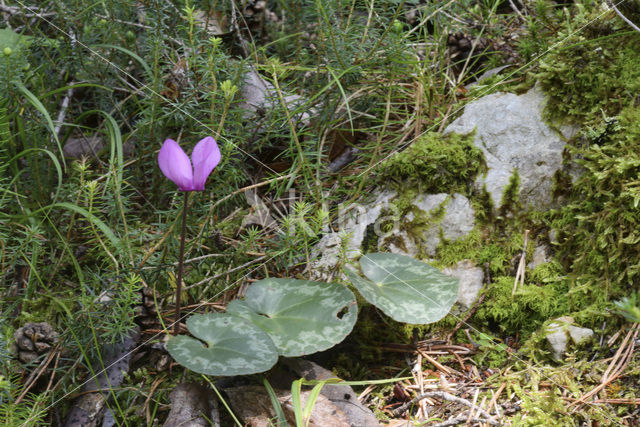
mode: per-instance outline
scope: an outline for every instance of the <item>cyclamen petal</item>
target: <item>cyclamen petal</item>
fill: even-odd
[[[158,161],[160,168],[164,175],[176,184],[181,191],[192,191],[193,174],[191,162],[186,154],[178,144],[173,139],[166,139],[158,155]]]
[[[212,137],[206,137],[199,142],[194,149],[190,159],[182,149],[177,142],[171,139],[166,139],[158,155],[158,162],[161,170],[165,176],[176,184],[181,191],[203,191],[206,180],[212,171],[220,162],[221,156],[219,149],[215,141]]]
[[[221,154],[216,142],[212,137],[207,137],[198,142],[193,151],[191,156],[193,164],[193,185],[195,191],[203,191],[206,180],[215,167],[217,166],[221,159]]]

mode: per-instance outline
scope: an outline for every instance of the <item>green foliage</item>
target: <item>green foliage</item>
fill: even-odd
[[[192,334],[207,343],[206,348],[198,341],[186,336],[174,336],[168,344],[168,351],[178,362],[196,372],[221,376],[248,374],[266,371],[276,363],[278,355],[293,357],[310,354],[330,348],[345,338],[353,328],[358,313],[354,295],[347,289],[339,285],[292,279],[269,279],[261,280],[248,288],[244,300],[234,300],[228,305],[226,314],[195,315],[189,318],[187,324]]]
[[[630,296],[626,297],[619,301],[615,302],[615,305],[621,315],[633,322],[640,322],[640,299],[637,292],[633,292]]]
[[[567,295],[570,289],[567,281],[557,281],[549,283],[527,283],[519,286],[517,292],[512,297],[512,292],[514,285],[514,278],[510,276],[495,277],[491,285],[487,290],[486,299],[492,303],[480,305],[475,318],[488,326],[506,334],[514,334],[519,331],[521,339],[525,339],[551,317],[558,316],[571,312],[572,307],[570,299]]]
[[[640,268],[637,263],[640,252],[638,245],[640,238],[638,233],[640,218],[637,207],[640,203],[640,186],[638,182],[637,169],[640,164],[640,110],[630,107],[625,109],[615,118],[616,124],[612,126],[612,119],[606,120],[598,127],[594,127],[587,131],[582,144],[572,149],[572,155],[583,169],[583,173],[573,185],[569,204],[549,215],[550,225],[559,231],[558,255],[560,260],[571,274],[572,288],[571,292],[603,309],[609,300],[623,297],[630,290],[637,290],[640,285]],[[591,319],[587,313],[593,311],[584,306],[582,315],[591,323],[603,317],[604,312]]]
[[[368,279],[362,278],[350,270],[345,271],[351,282],[366,299],[396,321],[417,324],[426,324],[436,322],[446,315],[457,298],[458,280],[444,275],[434,268],[424,263],[407,256],[388,253],[371,253],[360,258],[360,265],[363,273]]]
[[[386,182],[390,180],[401,188],[416,186],[418,191],[435,193],[446,192],[466,192],[468,184],[473,181],[476,175],[484,170],[484,158],[481,151],[473,145],[474,133],[463,135],[452,133],[444,136],[434,132],[429,132],[421,137],[406,149],[385,161],[378,169],[381,181]]]
[[[356,321],[357,307],[354,295],[349,290],[338,285],[292,279],[264,279],[249,287],[243,300],[235,300],[228,304],[226,314],[193,315],[186,324],[193,335],[206,343],[206,347],[200,342],[188,336],[173,336],[168,345],[169,353],[181,364],[196,372],[217,376],[248,374],[265,371],[272,367],[279,355],[290,357],[306,355],[327,349],[342,341],[351,331]],[[414,323],[433,323],[446,315],[457,297],[458,280],[444,275],[428,265],[406,256],[383,253],[374,253],[363,256],[360,261],[363,272],[371,281],[363,279],[351,272],[346,272],[354,285],[368,301],[396,320]]]
[[[225,376],[244,375],[266,371],[276,363],[278,356],[278,352],[267,334],[255,325],[240,318],[218,313],[211,313],[206,315],[197,314],[190,316],[187,322],[188,329],[197,339],[184,335],[173,336],[167,345],[167,349],[174,359],[192,371],[208,375]]]
[[[244,318],[262,329],[270,336],[281,355],[287,357],[295,357],[310,354],[330,348],[341,341],[351,332],[357,317],[357,309],[355,297],[347,288],[333,284],[292,279],[276,279],[271,278],[261,280],[248,288],[244,300],[234,300],[227,305],[227,314]]]
[[[595,19],[601,26],[588,25],[583,32],[571,34],[573,27],[558,32],[555,40],[563,45],[553,50],[540,61],[535,77],[549,97],[546,109],[546,117],[553,122],[568,121],[581,124],[598,118],[602,112],[608,115],[616,115],[622,107],[631,104],[630,94],[637,93],[640,88],[640,60],[638,59],[637,48],[640,36],[636,31],[628,30],[626,24],[617,18],[606,20],[598,19],[601,11],[596,10],[572,20],[571,26],[577,28]]]

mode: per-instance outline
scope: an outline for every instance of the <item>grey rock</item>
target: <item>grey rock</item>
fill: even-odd
[[[594,331],[590,329],[581,327],[573,324],[574,319],[566,316],[555,319],[546,329],[546,338],[552,350],[552,355],[555,360],[561,361],[567,349],[570,339],[574,344],[579,344],[589,339],[594,335]]]
[[[441,231],[445,239],[454,241],[469,234],[475,225],[475,213],[469,200],[464,196],[460,194],[454,194],[450,197],[445,193],[440,194],[419,196],[413,203],[419,209],[433,217],[433,213],[443,206],[446,211],[441,219],[438,223],[434,218],[434,225],[428,228],[421,236],[416,236],[421,240],[423,251],[429,256],[435,256],[437,246],[440,244]],[[406,219],[410,221],[414,219],[414,215],[410,212]]]
[[[547,329],[546,338],[550,346],[552,351],[552,355],[555,360],[561,360],[567,348],[568,341],[568,337],[565,329],[562,324],[557,323],[553,322],[555,323],[551,323]]]
[[[479,294],[483,287],[484,273],[482,269],[474,264],[472,260],[462,260],[453,267],[449,267],[442,270],[443,274],[460,279],[457,302],[465,309],[469,309],[477,299]]]
[[[213,391],[208,386],[192,383],[181,383],[170,393],[169,397],[171,401],[171,409],[163,426],[166,427],[191,427],[220,426],[218,407]]]
[[[312,259],[308,269],[312,278],[318,280],[332,280],[336,273],[336,266],[340,263],[343,250],[347,260],[357,259],[362,253],[361,248],[368,227],[376,222],[385,208],[389,208],[391,202],[397,194],[391,191],[384,191],[379,193],[374,201],[366,205],[353,205],[351,209],[339,213],[339,231],[328,233],[322,237],[312,252]]]
[[[101,136],[95,135],[88,137],[72,137],[68,138],[64,145],[63,150],[65,157],[70,158],[79,159],[83,157],[97,157],[98,152],[102,150],[105,146],[104,140]]]
[[[268,427],[276,425],[277,415],[270,397],[265,388],[261,386],[249,385],[223,388],[228,397],[228,402],[235,415],[243,421],[245,426],[254,427]],[[320,394],[314,402],[308,422],[308,427],[350,427],[345,414],[325,396]],[[287,425],[296,425],[294,409],[291,390],[274,388],[274,392],[285,416]],[[303,390],[300,394],[300,402],[304,409],[311,394],[311,390]]]
[[[125,378],[125,374],[129,371],[130,364],[134,350],[141,338],[141,331],[137,327],[119,340],[112,344],[106,344],[102,346],[102,359],[94,361],[92,370],[96,373],[95,377],[85,383],[78,398],[74,400],[67,416],[65,427],[91,427],[101,425],[109,425],[113,416],[109,411],[105,413],[106,403],[110,396],[109,390],[118,388]]]
[[[474,144],[482,150],[488,167],[488,172],[477,180],[476,184],[478,188],[486,187],[496,207],[501,205],[503,192],[516,168],[520,177],[520,199],[527,207],[546,208],[552,205],[551,192],[554,174],[562,167],[562,155],[566,139],[571,137],[576,131],[576,127],[565,127],[559,132],[547,125],[542,118],[542,113],[546,100],[542,91],[536,87],[521,95],[499,92],[484,97],[467,105],[463,114],[445,129],[444,134],[455,132],[464,134],[476,130]]]
[[[243,84],[240,90],[242,100],[239,105],[241,109],[245,110],[244,117],[248,118],[256,114],[263,114],[267,111],[280,108],[282,104],[276,89],[272,84],[262,78],[255,69],[251,68],[243,75]],[[306,100],[298,95],[293,94],[283,95],[283,100],[288,109],[292,111],[304,104]],[[315,109],[304,108],[300,113],[298,113],[291,118],[296,122],[308,125],[313,114],[317,114]]]
[[[539,245],[535,247],[532,260],[527,266],[529,269],[533,269],[542,264],[546,263],[550,261],[549,248],[548,246],[543,244],[544,245]]]
[[[574,343],[579,344],[589,339],[594,336],[594,331],[590,329],[571,325],[569,328],[569,334],[571,338]]]
[[[416,215],[411,211],[401,219],[393,203],[397,195],[391,191],[383,191],[378,193],[374,201],[365,205],[355,205],[349,210],[341,214],[339,231],[326,234],[315,247],[312,253],[312,260],[309,266],[309,273],[314,280],[332,280],[337,273],[337,267],[341,261],[341,257],[345,257],[345,261],[356,260],[362,253],[362,246],[369,227],[373,226],[372,230],[378,238],[378,250],[407,255],[415,257],[419,255],[434,256],[443,235],[445,239],[454,241],[467,235],[475,227],[475,213],[469,200],[461,194],[449,195],[445,193],[430,195],[420,195],[412,202],[433,223],[418,235],[412,235],[401,225],[416,220]],[[394,225],[390,231],[382,232],[381,225],[387,221],[392,221]],[[443,215],[435,215],[442,208],[446,209]],[[386,211],[391,213],[387,216],[381,215]]]
[[[345,414],[348,422],[351,427],[374,427],[380,425],[373,412],[359,401],[357,395],[349,385],[324,385],[320,393],[324,396],[340,410]],[[335,377],[332,372],[320,366],[313,362],[297,358],[288,358],[283,360],[283,363],[297,375],[308,380],[324,380]]]

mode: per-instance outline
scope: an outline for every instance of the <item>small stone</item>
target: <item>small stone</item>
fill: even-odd
[[[594,331],[590,329],[571,325],[569,328],[569,333],[571,338],[574,343],[579,344],[588,340],[594,336]]]
[[[546,338],[552,349],[554,359],[560,361],[563,357],[569,343],[569,339],[576,344],[580,344],[588,340],[594,335],[594,331],[588,328],[583,328],[573,324],[574,318],[566,316],[555,319],[552,323],[550,323],[546,331]]]
[[[562,360],[564,354],[567,348],[568,340],[567,334],[562,324],[554,322],[550,324],[547,330],[546,338],[552,350],[552,355],[555,360]]]
[[[78,159],[84,157],[97,157],[98,152],[106,146],[104,140],[101,136],[96,135],[88,137],[72,137],[68,138],[63,148],[64,157]]]
[[[469,309],[477,299],[478,295],[483,287],[484,273],[482,268],[478,267],[470,260],[463,260],[458,262],[455,267],[449,267],[442,270],[443,274],[460,279],[457,302],[465,309]]]
[[[528,265],[528,269],[533,269],[542,264],[549,262],[550,258],[549,253],[549,247],[546,245],[538,245],[534,250],[532,261]]]

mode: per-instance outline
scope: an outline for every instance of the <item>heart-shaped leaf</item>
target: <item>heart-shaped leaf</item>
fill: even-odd
[[[360,262],[362,272],[370,280],[364,279],[350,271],[346,272],[352,283],[367,301],[379,308],[386,314],[397,321],[415,324],[426,324],[436,322],[446,315],[457,298],[459,280],[445,275],[436,269],[424,263],[407,256],[389,253],[371,253],[361,257]]]
[[[342,341],[351,331],[357,319],[357,307],[354,294],[348,289],[340,285],[302,280],[268,278],[255,283],[247,289],[244,301],[234,300],[227,305],[227,313],[245,318],[262,329],[270,336],[281,355],[291,357],[306,355],[327,349]]]
[[[209,375],[222,376],[245,375],[267,371],[276,363],[278,358],[278,353],[269,336],[256,326],[240,318],[220,313],[196,314],[186,320],[187,327],[192,334],[205,343],[185,335],[173,336],[168,343],[167,348],[172,357],[180,364],[195,372]]]

